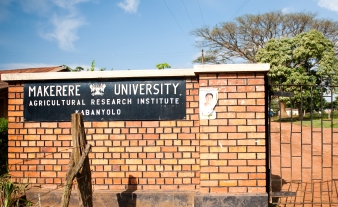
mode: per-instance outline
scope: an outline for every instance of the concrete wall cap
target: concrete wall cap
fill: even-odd
[[[65,80],[88,79],[98,79],[107,78],[111,79],[124,78],[142,78],[146,77],[150,78],[169,77],[193,77],[200,73],[208,73],[231,72],[269,72],[269,64],[221,64],[219,65],[195,65],[193,69],[175,69],[153,70],[127,70],[105,71],[98,71],[70,72],[57,72],[35,73],[21,73],[5,74],[1,74],[1,80],[7,82],[13,81],[36,80]]]
[[[266,64],[258,63],[256,64],[225,64],[205,65],[195,65],[194,68],[194,72],[197,73],[201,73],[220,72],[268,72],[270,68],[270,64]]]

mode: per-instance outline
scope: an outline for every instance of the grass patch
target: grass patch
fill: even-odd
[[[338,121],[337,119],[333,120],[333,125],[331,121],[332,120],[328,120],[322,119],[324,120],[317,119],[310,121],[306,120],[301,122],[302,121],[297,121],[293,122],[293,123],[307,127],[311,127],[311,121],[312,123],[312,127],[315,128],[322,128],[320,127],[327,128],[338,128]]]

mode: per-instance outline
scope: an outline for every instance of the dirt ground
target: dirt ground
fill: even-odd
[[[326,129],[306,127],[288,122],[288,123],[271,122],[271,169],[272,191],[277,192],[296,192],[296,196],[283,197],[273,199],[284,206],[338,206],[338,129],[324,128]]]

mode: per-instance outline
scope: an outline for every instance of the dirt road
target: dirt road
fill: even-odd
[[[316,206],[315,203],[328,203],[319,206],[338,206],[338,129],[324,128],[326,129],[306,127],[288,122],[288,123],[271,122],[271,161],[272,185],[274,191],[287,191],[296,192],[296,197],[286,197],[279,199],[280,202],[287,203],[302,203],[306,206]]]

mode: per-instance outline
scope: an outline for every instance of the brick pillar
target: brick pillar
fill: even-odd
[[[266,192],[266,168],[265,127],[265,100],[264,73],[254,73],[217,73],[211,74],[203,73],[199,74],[199,78],[200,88],[205,87],[211,87],[218,88],[218,102],[215,108],[217,115],[216,119],[210,120],[200,120],[200,160],[201,166],[200,177],[201,193],[262,193]]]

